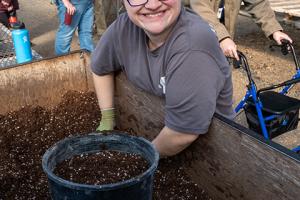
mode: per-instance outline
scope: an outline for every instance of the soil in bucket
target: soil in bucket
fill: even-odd
[[[154,174],[158,164],[159,157],[158,153],[151,142],[141,137],[132,136],[124,133],[112,131],[111,134],[92,133],[82,136],[77,136],[65,138],[61,140],[48,149],[43,156],[42,161],[43,170],[47,174],[50,193],[53,200],[64,200],[68,199],[73,200],[95,200],[99,199],[104,200],[152,200]],[[119,178],[111,183],[111,179],[107,184],[94,184],[101,181],[101,176],[103,177],[100,165],[104,168],[106,173],[103,178],[116,178],[119,172],[125,172],[122,176],[126,178],[126,170],[135,176],[129,176],[130,179],[123,180]],[[59,172],[65,168],[68,172],[74,172],[74,167],[76,172],[80,172],[75,177],[78,180],[83,180],[83,183],[67,180],[73,177],[68,176],[67,179],[55,175],[55,169],[59,166],[57,171]],[[127,164],[127,158],[132,163],[134,168],[139,170],[130,169],[131,166]],[[143,162],[142,167],[139,167],[139,161]],[[108,170],[108,167],[112,164],[114,167]],[[92,184],[87,184],[90,180]],[[121,166],[119,171],[118,166]],[[87,176],[85,179],[83,176]]]
[[[64,161],[56,166],[54,173],[55,174],[63,179],[82,184],[97,185],[111,184],[131,179],[141,174],[147,170],[149,166],[149,164],[144,158],[139,155],[135,154],[116,151],[111,151],[107,150],[92,154],[82,154],[74,157],[70,159]]]

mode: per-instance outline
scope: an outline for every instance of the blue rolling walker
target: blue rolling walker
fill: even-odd
[[[269,140],[279,135],[297,128],[299,117],[300,100],[287,96],[288,91],[297,83],[300,82],[300,74],[299,63],[292,44],[285,40],[283,40],[281,45],[271,45],[270,48],[275,47],[273,46],[281,47],[281,51],[283,55],[292,54],[296,68],[296,73],[292,78],[279,84],[272,85],[258,90],[254,81],[251,75],[251,72],[246,57],[242,52],[238,52],[240,59],[240,61],[237,68],[242,67],[246,71],[249,83],[247,86],[247,91],[244,97],[240,102],[235,109],[236,113],[240,112],[242,108],[245,112],[247,120],[250,129],[258,133],[263,135],[266,140]],[[300,146],[299,146],[291,150],[297,153],[300,153]],[[277,88],[282,88],[280,92],[273,91]]]

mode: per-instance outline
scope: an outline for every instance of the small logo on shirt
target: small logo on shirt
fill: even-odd
[[[163,94],[166,94],[166,88],[165,81],[165,77],[161,77],[160,79],[160,83],[159,83],[158,87],[163,90]]]

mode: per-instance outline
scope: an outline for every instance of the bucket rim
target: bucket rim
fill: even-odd
[[[91,136],[100,136],[104,134],[93,132],[95,133],[90,133],[86,135],[80,135],[67,137],[59,141],[50,147],[44,154],[42,158],[42,166],[44,173],[46,173],[48,179],[71,189],[85,189],[102,191],[106,191],[113,190],[121,188],[129,187],[140,182],[140,181],[145,179],[149,177],[156,169],[158,165],[159,158],[159,154],[152,143],[148,140],[142,137],[130,135],[126,133],[115,132],[111,132],[104,136],[119,136],[124,137],[133,138],[137,139],[150,146],[153,151],[154,155],[154,160],[150,167],[145,171],[141,174],[130,179],[123,181],[115,183],[99,185],[94,185],[84,184],[73,182],[69,180],[64,179],[54,174],[52,170],[48,169],[47,162],[48,161],[52,151],[60,144],[65,142],[69,140]]]

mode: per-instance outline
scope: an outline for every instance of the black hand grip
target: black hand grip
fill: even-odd
[[[288,54],[290,50],[290,46],[291,44],[288,40],[284,39],[282,39],[281,42],[282,43],[281,47],[281,51],[283,55],[287,55]]]
[[[241,51],[237,51],[239,58],[240,67],[241,65],[244,69],[246,71],[249,82],[249,84],[254,84],[254,82],[252,78],[250,68],[246,57]]]
[[[283,39],[281,40],[282,44],[283,45],[270,45],[269,47],[272,51],[273,49],[273,47],[281,47],[281,51],[283,55],[288,55],[286,54],[291,53],[293,57],[296,68],[296,70],[299,70],[300,68],[299,62],[297,57],[293,46],[290,42],[291,41],[285,40],[287,39]]]
[[[233,62],[233,67],[236,69],[240,68],[242,65],[242,64],[241,60],[238,60],[234,59]]]
[[[273,50],[274,50],[273,47],[281,47],[281,51],[283,55],[287,55],[289,53],[291,44],[288,40],[284,39],[281,40],[281,45],[275,44],[269,46],[270,49]]]
[[[281,40],[282,45],[287,45],[291,43],[287,40],[285,39],[284,39]]]
[[[234,58],[232,58],[232,63],[234,68],[237,69],[243,66],[243,60],[245,56],[244,57],[243,53],[237,50],[237,55],[238,53],[239,60],[238,60]]]

